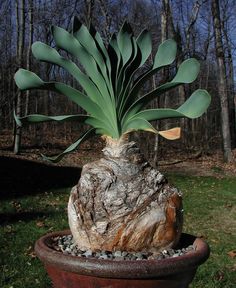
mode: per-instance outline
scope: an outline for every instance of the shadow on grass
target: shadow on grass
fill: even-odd
[[[12,224],[19,221],[23,221],[25,222],[44,217],[48,217],[52,215],[53,214],[58,213],[60,212],[14,212],[10,213],[0,213],[0,225],[8,224]]]
[[[48,164],[39,163],[32,161],[15,158],[0,156],[0,199],[9,199],[19,197],[23,195],[32,195],[36,194],[45,189],[65,187],[73,186],[77,183],[80,176],[81,170],[80,168],[66,167],[61,167]]]

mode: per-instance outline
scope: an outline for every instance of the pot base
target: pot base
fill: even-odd
[[[192,281],[196,272],[196,269],[189,271],[187,275],[185,273],[177,275],[162,277],[155,279],[126,279],[104,278],[82,275],[77,274],[66,271],[63,271],[52,266],[45,266],[48,273],[53,282],[53,287],[58,288],[187,288]]]
[[[75,256],[67,255],[50,248],[51,239],[60,236],[71,233],[68,231],[62,231],[48,234],[42,237],[36,242],[35,249],[37,256],[42,260],[55,288],[155,288],[187,288],[192,281],[199,265],[206,261],[209,256],[209,247],[202,239],[183,233],[180,240],[181,247],[186,247],[193,244],[196,249],[181,256],[158,260],[101,260],[93,258],[86,258]]]

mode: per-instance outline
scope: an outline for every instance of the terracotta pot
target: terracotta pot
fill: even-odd
[[[191,283],[199,265],[206,261],[209,256],[209,246],[201,239],[188,234],[182,234],[180,241],[181,248],[193,244],[197,249],[178,257],[159,260],[126,260],[122,261],[118,260],[101,260],[93,258],[85,258],[76,256],[66,255],[56,251],[49,247],[52,237],[62,236],[71,232],[67,230],[48,234],[42,237],[36,242],[35,249],[37,255],[44,264],[53,284],[53,288],[155,288],[186,288]]]

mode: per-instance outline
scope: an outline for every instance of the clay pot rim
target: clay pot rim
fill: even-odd
[[[122,278],[126,279],[137,278],[137,279],[162,277],[168,275],[173,275],[177,273],[187,273],[191,270],[196,270],[198,266],[202,264],[209,257],[210,251],[208,244],[203,239],[184,233],[181,234],[180,244],[181,243],[185,244],[181,247],[185,247],[192,244],[196,247],[196,250],[191,251],[181,256],[168,258],[157,260],[158,259],[144,260],[123,260],[101,259],[80,257],[80,256],[67,255],[57,251],[47,246],[51,238],[70,234],[70,230],[66,230],[62,231],[54,232],[45,235],[36,241],[35,248],[36,254],[44,264],[46,266],[56,266],[63,270],[84,275],[111,278]]]

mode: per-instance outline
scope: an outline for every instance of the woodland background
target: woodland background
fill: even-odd
[[[73,80],[60,68],[44,63],[40,63],[33,58],[31,52],[31,46],[34,41],[41,41],[54,46],[50,30],[51,25],[57,25],[69,30],[72,25],[73,16],[77,15],[83,23],[92,24],[101,34],[104,41],[108,42],[111,35],[119,29],[125,19],[130,23],[136,36],[146,27],[152,34],[153,44],[153,53],[146,65],[148,68],[159,44],[165,39],[174,38],[178,45],[178,55],[175,66],[153,77],[143,89],[150,89],[171,78],[179,64],[188,57],[195,57],[201,62],[201,72],[194,84],[178,88],[167,93],[151,104],[155,106],[176,108],[198,88],[207,89],[212,96],[212,102],[210,107],[203,117],[195,120],[166,120],[154,124],[161,130],[178,126],[182,127],[182,137],[179,141],[168,142],[151,134],[139,134],[135,136],[141,144],[145,142],[146,152],[154,161],[158,154],[164,154],[167,149],[213,154],[220,149],[223,153],[225,161],[229,162],[233,160],[232,151],[236,146],[236,133],[235,110],[236,102],[235,91],[236,15],[236,1],[224,0],[178,0],[174,1],[168,0],[57,0],[0,0],[0,140],[0,149],[15,149],[16,154],[20,151],[21,147],[49,145],[49,143],[62,143],[67,146],[78,137],[83,128],[77,123],[56,124],[52,123],[26,126],[20,131],[16,129],[13,116],[13,111],[22,116],[35,113],[52,115],[71,114],[78,112],[78,108],[64,97],[45,91],[22,92],[18,91],[13,79],[14,74],[19,67],[33,71],[46,81],[51,80],[62,81],[74,85]],[[18,142],[15,136],[18,132]]]

